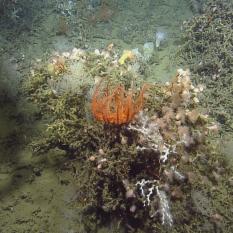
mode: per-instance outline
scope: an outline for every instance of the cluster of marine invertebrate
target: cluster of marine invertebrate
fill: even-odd
[[[137,147],[137,151],[151,150],[158,153],[160,155],[159,160],[159,161],[164,162],[163,163],[167,161],[169,155],[173,153],[175,153],[175,145],[172,146],[167,144],[164,140],[163,136],[160,131],[160,126],[152,119],[148,117],[145,113],[141,111],[137,116],[134,122],[127,127],[130,131],[131,130],[138,132],[141,136],[142,141]]]
[[[124,50],[122,55],[118,61],[120,65],[126,64],[124,63],[128,60],[133,60],[131,59],[135,58],[135,53],[134,55],[133,51],[129,50]]]
[[[62,56],[60,55],[56,55],[58,56],[53,57],[47,67],[48,69],[49,74],[53,75],[57,75],[63,73],[65,70],[65,58]]]
[[[135,140],[137,152],[146,160],[150,161],[151,166],[146,162],[146,170],[143,171],[143,176],[136,180],[135,184],[134,195],[141,200],[143,206],[148,212],[151,218],[159,218],[163,225],[173,226],[173,217],[169,201],[170,197],[176,199],[182,198],[183,194],[180,187],[185,184],[188,175],[179,170],[180,158],[181,154],[189,154],[190,151],[194,151],[198,148],[198,144],[203,144],[204,135],[208,127],[206,127],[206,117],[198,112],[197,108],[198,100],[197,94],[202,91],[202,87],[194,87],[191,82],[189,70],[185,70],[179,69],[175,78],[164,86],[160,87],[164,101],[152,114],[142,110],[126,128],[130,131],[136,133],[139,137]],[[178,182],[179,187],[175,187]]]
[[[163,88],[164,93],[167,99],[166,105],[162,106],[160,112],[155,113],[152,117],[147,116],[145,112],[141,112],[137,116],[135,121],[128,126],[128,129],[136,131],[141,135],[143,143],[139,143],[137,147],[138,150],[152,150],[160,153],[160,161],[166,162],[169,154],[173,154],[176,153],[175,149],[178,144],[184,144],[187,148],[199,141],[203,140],[203,133],[199,132],[198,130],[192,131],[192,127],[196,124],[198,120],[203,121],[206,117],[200,114],[196,108],[189,109],[190,104],[192,106],[197,105],[198,101],[197,94],[202,91],[202,87],[194,88],[191,83],[189,70],[179,69],[175,77],[171,83],[167,83],[167,86]]]
[[[202,138],[201,134],[192,132],[192,127],[197,124],[198,120],[200,125],[203,120],[204,122],[207,116],[200,114],[198,110],[195,106],[199,103],[198,94],[203,91],[203,86],[194,87],[191,82],[190,78],[190,74],[189,70],[185,70],[179,69],[174,79],[170,83],[169,82],[164,90],[168,98],[168,102],[167,105],[162,107],[160,116],[154,116],[154,120],[158,125],[163,136],[166,140],[173,141],[179,141],[183,143],[187,147],[194,144]],[[175,130],[176,133],[174,133],[174,128]]]
[[[143,199],[143,205],[146,206],[151,207],[153,204],[153,199],[157,198],[159,203],[158,205],[158,209],[153,212],[150,214],[151,218],[155,217],[156,215],[160,215],[161,221],[162,224],[171,227],[173,224],[173,218],[171,214],[170,207],[170,205],[166,194],[164,190],[159,190],[159,185],[157,180],[149,180],[141,179],[143,180],[137,182],[136,184]]]
[[[103,2],[98,10],[92,14],[89,18],[89,22],[93,24],[95,24],[99,22],[106,22],[110,21],[114,14],[114,11],[104,2]]]
[[[183,37],[183,41],[185,41],[181,47],[180,54],[182,65],[189,66],[196,83],[202,83],[207,87],[201,99],[201,103],[203,107],[208,109],[208,113],[216,119],[221,125],[223,130],[233,132],[233,111],[232,102],[233,70],[232,47],[233,42],[232,31],[233,20],[232,1],[225,1],[217,0],[215,1],[207,1],[201,5],[203,5],[203,14],[199,15],[188,21],[185,21],[183,25],[184,29]],[[201,4],[201,0],[188,1],[192,3]]]
[[[138,96],[135,98],[135,91],[133,88],[130,90],[125,90],[124,86],[120,85],[114,88],[110,87],[101,80],[97,85],[93,94],[91,106],[93,115],[95,119],[103,122],[108,123],[120,125],[122,124],[129,123],[140,110],[142,109],[144,101],[144,92],[147,90],[148,86],[146,85],[143,86]]]
[[[72,167],[82,170],[77,181],[80,192],[77,197],[83,207],[92,206],[93,210],[92,215],[95,210],[107,215],[120,217],[120,220],[132,229],[141,228],[145,232],[151,232],[160,229],[164,226],[177,227],[176,223],[183,220],[183,211],[187,211],[187,215],[191,220],[192,216],[185,207],[189,204],[186,197],[190,195],[193,176],[199,175],[196,179],[203,178],[192,161],[198,162],[198,158],[204,154],[207,159],[211,154],[205,143],[205,138],[209,131],[217,129],[213,125],[208,127],[208,121],[206,116],[201,114],[198,108],[198,94],[203,90],[202,86],[194,87],[191,82],[189,70],[178,69],[176,76],[169,82],[165,84],[140,85],[144,82],[136,72],[132,72],[129,68],[133,62],[120,65],[119,56],[115,56],[112,43],[107,49],[101,52],[97,50],[93,53],[77,49],[62,55],[66,60],[66,72],[56,75],[52,72],[37,70],[29,83],[29,92],[40,106],[42,111],[52,116],[47,131],[50,133],[34,143],[33,148],[42,151],[58,148],[73,156],[78,156],[78,163],[73,161]],[[94,120],[88,116],[91,109]],[[97,124],[96,120],[107,124]],[[176,216],[180,211],[182,216]],[[142,86],[140,90],[135,87]]]

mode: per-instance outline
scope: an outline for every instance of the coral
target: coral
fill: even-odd
[[[213,190],[213,185],[204,184],[208,178],[215,180],[223,175],[222,169],[214,169],[208,164],[215,164],[216,149],[209,147],[210,143],[207,137],[209,131],[216,131],[216,125],[207,126],[208,122],[198,110],[197,93],[202,90],[192,86],[188,70],[179,69],[175,78],[171,82],[164,84],[151,84],[144,102],[144,94],[148,87],[145,84],[139,92],[131,85],[133,79],[136,83],[138,76],[131,74],[128,68],[128,64],[121,66],[111,53],[95,51],[95,54],[76,49],[71,54],[66,56],[67,71],[57,76],[49,75],[45,66],[37,70],[27,82],[26,88],[30,99],[39,105],[42,119],[46,119],[46,129],[33,140],[32,147],[36,152],[46,152],[52,149],[64,150],[70,156],[64,165],[77,179],[77,196],[86,226],[85,232],[95,232],[97,228],[96,224],[106,223],[106,218],[110,220],[116,218],[127,231],[136,232],[198,232],[199,225],[203,223],[203,214],[194,214],[193,205],[199,204],[192,195],[192,190],[205,190],[212,195],[219,195],[217,189]],[[228,197],[227,192],[212,200],[215,206],[219,204],[225,206],[232,202],[230,198],[223,203],[224,197]],[[89,106],[96,120],[109,124],[99,124],[89,118]],[[82,78],[91,82],[85,82],[78,88],[79,82]],[[92,88],[96,79],[102,80],[97,83],[93,93]],[[74,80],[69,79],[71,74],[74,74]],[[213,219],[219,217],[212,212]],[[112,124],[119,125],[122,127],[112,127]],[[92,97],[91,105],[89,98],[90,92]],[[228,223],[232,217],[230,212],[229,217]],[[139,82],[134,86],[141,86]],[[222,210],[221,206],[215,209]],[[55,87],[51,81],[55,81]],[[205,215],[208,221],[209,216]]]
[[[93,94],[91,106],[93,115],[96,120],[108,123],[120,125],[122,124],[129,123],[139,111],[143,108],[144,98],[144,92],[148,89],[148,85],[144,85],[141,90],[137,98],[134,98],[135,91],[133,89],[126,91],[122,85],[119,85],[115,88],[109,88],[109,85],[103,85],[103,78],[97,85]]]
[[[218,0],[214,1],[210,0],[203,4],[198,0],[189,0],[193,7],[199,9],[194,5],[202,5],[203,14],[199,15],[188,21],[184,22],[183,42],[179,53],[182,66],[189,66],[192,73],[192,78],[195,83],[202,83],[206,88],[201,97],[201,104],[208,112],[212,116],[221,124],[223,130],[233,132],[233,106],[232,98],[233,76],[233,70],[232,47],[233,43],[232,28],[233,20],[232,1],[226,1]]]
[[[195,107],[197,103],[197,95],[201,90],[192,86],[190,79],[190,74],[188,70],[179,69],[174,79],[163,88],[164,94],[166,97],[166,104],[162,105],[160,110],[154,113],[153,117],[149,117],[145,112],[141,112],[136,116],[135,121],[128,126],[128,129],[136,131],[140,134],[143,139],[143,146],[137,146],[138,150],[152,150],[159,153],[161,162],[165,162],[170,154],[174,154],[177,145],[182,144],[188,147],[195,144],[197,141],[201,140],[202,134],[194,133],[192,127],[201,123],[203,117]]]
[[[165,225],[171,227],[173,224],[173,218],[170,210],[170,206],[166,193],[162,190],[159,189],[159,182],[156,180],[148,180],[142,179],[136,183],[136,187],[138,188],[140,195],[142,198],[144,207],[147,206],[151,209],[151,212],[150,217],[153,218],[158,215],[160,216],[161,221],[162,225]],[[158,202],[158,209],[154,211],[153,205],[155,205],[156,198],[157,196]]]
[[[132,51],[128,50],[124,50],[122,55],[118,61],[120,65],[123,65],[124,64],[126,60],[132,60],[135,56],[135,55]]]
[[[129,125],[128,128],[130,130],[136,131],[141,134],[141,135],[143,139],[143,146],[137,146],[137,150],[140,151],[147,150],[151,150],[155,152],[158,152],[160,156],[159,160],[163,163],[167,161],[169,155],[173,153],[175,153],[175,147],[171,146],[164,142],[163,136],[161,134],[159,129],[159,125],[148,117],[146,114],[141,111],[137,116],[136,121],[135,123]]]
[[[173,218],[170,211],[170,207],[169,202],[167,198],[166,194],[163,190],[159,190],[158,186],[157,185],[156,189],[159,200],[159,207],[158,212],[161,216],[161,221],[163,225],[166,225],[170,227],[173,225]]]
[[[102,5],[98,14],[98,18],[97,16],[98,21],[102,22],[106,22],[110,20],[114,13],[112,9],[110,9],[110,7],[106,4],[102,4]]]
[[[62,56],[58,55],[51,59],[53,60],[48,64],[47,68],[50,75],[58,75],[64,72],[66,68],[65,65],[65,58]]]
[[[92,15],[89,19],[89,22],[93,24],[96,24],[98,22],[106,22],[110,21],[110,20],[113,16],[114,15],[114,11],[105,3],[103,3],[97,12]]]
[[[199,139],[195,139],[192,130],[192,126],[197,125],[203,120],[204,120],[205,116],[200,114],[196,107],[199,101],[198,98],[198,94],[203,91],[202,87],[194,88],[191,82],[190,78],[190,74],[189,70],[178,69],[177,74],[171,83],[167,83],[167,86],[164,91],[168,97],[167,105],[162,107],[161,112],[159,116],[155,116],[155,121],[158,125],[162,134],[166,140],[173,141],[178,141],[183,142],[185,146],[189,147],[190,145],[195,144],[195,140]],[[174,133],[174,129],[176,129],[176,133]]]

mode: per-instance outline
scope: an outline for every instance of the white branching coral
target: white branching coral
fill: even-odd
[[[162,136],[159,130],[159,128],[158,124],[150,119],[145,113],[141,111],[138,115],[135,123],[131,123],[128,127],[129,130],[133,130],[139,132],[143,138],[144,141],[143,146],[137,146],[137,150],[152,150],[159,153],[160,155],[160,160],[163,164],[167,161],[169,154],[174,153],[175,153],[175,150],[176,146],[174,145],[170,145],[165,142],[164,141]]]
[[[144,206],[149,206],[151,205],[152,197],[155,191],[156,187],[156,185],[155,184],[159,181],[155,180],[148,180],[142,179],[142,180],[137,182],[136,185],[136,187],[138,187],[140,191],[140,195],[142,196],[143,200],[143,206],[146,207]]]
[[[158,207],[150,216],[151,218],[155,217],[159,215],[161,220],[161,223],[170,227],[173,225],[173,218],[171,213],[170,208],[169,202],[166,194],[164,191],[159,189],[157,180],[149,180],[141,179],[143,180],[137,182],[135,186],[139,189],[139,193],[143,200],[143,206],[146,207],[146,206],[154,210],[155,201],[154,203],[154,201],[157,196],[158,200]]]
[[[157,151],[159,147],[159,145],[163,143],[163,139],[161,135],[160,134],[158,125],[150,120],[150,119],[142,110],[138,115],[134,124],[130,124],[128,127],[128,129],[136,131],[145,136],[147,140],[147,145],[151,147],[150,148]]]
[[[167,161],[168,157],[171,153],[176,153],[176,148],[178,144],[182,144],[187,148],[194,144],[197,140],[197,133],[193,133],[193,126],[197,125],[201,115],[195,107],[198,102],[197,94],[203,90],[203,87],[195,88],[191,83],[189,70],[178,69],[177,74],[171,82],[166,84],[166,85],[162,90],[165,96],[166,100],[165,104],[159,109],[159,113],[155,113],[152,117],[148,117],[145,112],[140,112],[134,122],[129,125],[128,129],[136,131],[141,135],[143,143],[139,143],[138,150],[153,150],[160,153],[160,161],[163,163]]]
[[[203,133],[203,123],[201,119],[201,115],[196,107],[198,102],[197,94],[202,91],[202,88],[195,88],[191,83],[189,70],[185,70],[179,69],[174,79],[164,87],[161,89],[164,95],[164,99],[161,101],[163,105],[157,109],[155,109],[155,113],[150,116],[145,112],[140,112],[135,119],[135,121],[128,125],[128,129],[138,133],[138,139],[136,142],[138,151],[144,151],[145,156],[156,155],[152,158],[158,158],[159,162],[152,163],[152,174],[145,172],[147,177],[136,182],[137,189],[144,207],[148,210],[150,217],[159,217],[162,224],[171,227],[173,224],[173,218],[170,209],[170,205],[168,196],[170,188],[169,186],[175,183],[182,184],[187,180],[187,176],[178,170],[179,166],[178,162],[179,160],[177,153],[188,152],[188,148],[202,141]],[[158,163],[159,171],[154,177],[154,167],[155,169]]]
[[[166,194],[163,190],[159,190],[158,185],[156,188],[158,199],[159,197],[159,208],[157,212],[158,213],[159,213],[161,217],[161,221],[163,225],[168,225],[170,228],[173,224],[173,218],[171,214],[169,202]]]

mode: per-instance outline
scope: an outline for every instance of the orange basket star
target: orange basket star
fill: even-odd
[[[143,108],[144,100],[144,93],[148,88],[148,84],[144,84],[138,95],[135,97],[136,92],[132,89],[133,90],[125,90],[124,86],[120,85],[114,88],[109,88],[109,85],[104,84],[102,79],[97,85],[94,91],[93,97],[92,98],[91,107],[93,115],[96,120],[101,121],[107,123],[119,125],[129,123],[139,111]]]

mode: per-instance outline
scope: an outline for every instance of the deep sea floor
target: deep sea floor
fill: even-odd
[[[156,32],[163,32],[165,36],[158,48],[154,48],[154,57],[149,65],[146,74],[146,80],[166,82],[176,73],[177,65],[175,59],[175,55],[179,47],[179,40],[183,22],[193,16],[189,1],[184,0],[144,1],[140,0],[118,1],[108,1],[107,8],[100,12],[98,7],[90,5],[89,1],[73,1],[73,10],[65,14],[63,10],[71,8],[58,3],[64,3],[69,1],[57,1],[53,0],[48,2],[42,1],[41,10],[37,11],[38,5],[32,1],[30,7],[24,7],[27,1],[22,1],[14,6],[18,8],[18,13],[11,10],[5,14],[5,19],[1,17],[0,42],[0,70],[1,80],[0,85],[2,93],[0,103],[0,232],[9,233],[43,232],[56,233],[84,233],[79,206],[75,199],[78,188],[75,183],[79,174],[66,167],[66,155],[58,151],[52,151],[42,156],[34,156],[30,148],[30,139],[44,128],[44,123],[37,119],[37,110],[24,102],[19,93],[20,81],[30,73],[31,63],[35,64],[37,60],[46,59],[56,52],[66,52],[75,47],[93,50],[102,49],[113,43],[120,55],[124,49],[142,48],[147,41],[156,44]],[[98,232],[121,232],[112,225],[99,230]]]

